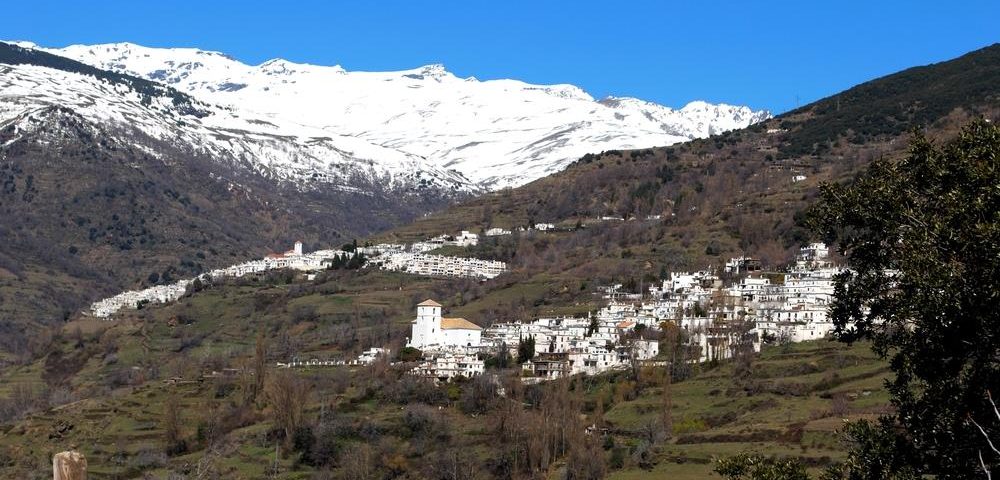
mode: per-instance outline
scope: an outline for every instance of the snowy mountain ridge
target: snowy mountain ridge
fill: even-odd
[[[330,150],[334,156],[362,158],[367,166],[396,179],[421,171],[454,189],[473,190],[520,185],[555,172],[585,154],[605,150],[663,146],[747,126],[770,117],[767,111],[754,111],[746,107],[695,101],[678,110],[634,98],[611,97],[598,101],[574,85],[535,85],[515,80],[486,80],[456,77],[441,65],[429,65],[407,70],[388,72],[348,71],[339,66],[318,66],[273,59],[252,67],[221,53],[189,48],[151,48],[128,43],[44,48],[22,41],[19,46],[44,51],[100,68],[163,83],[214,107],[205,128],[224,128],[228,137],[244,129],[252,139],[229,139],[225,149],[245,141],[253,145],[238,148],[240,156],[261,155],[260,162],[279,171],[294,170],[289,178],[310,179],[310,169],[321,170],[329,166],[323,155]],[[297,137],[296,147],[261,147],[255,134]]]
[[[137,132],[177,149],[231,163],[268,178],[290,182],[304,188],[324,187],[348,191],[358,191],[376,185],[385,190],[423,188],[433,188],[444,192],[479,191],[478,187],[457,172],[439,167],[423,158],[394,149],[374,145],[360,138],[341,135],[279,119],[255,117],[230,106],[221,106],[196,100],[195,113],[178,107],[170,97],[143,94],[127,84],[110,82],[84,73],[25,63],[7,64],[0,63],[0,127],[10,129],[13,134],[9,144],[43,124],[46,116],[55,109],[68,109],[89,121],[111,127],[132,143],[141,142],[133,133]],[[155,148],[139,144],[142,148],[157,157]]]

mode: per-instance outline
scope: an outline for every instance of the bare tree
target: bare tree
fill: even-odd
[[[179,402],[176,396],[171,395],[165,400],[161,424],[164,431],[164,435],[166,443],[166,449],[168,454],[172,454],[183,453],[184,447],[180,429],[181,425],[180,410]]]
[[[283,431],[286,444],[290,444],[296,430],[303,425],[305,406],[311,391],[311,386],[308,382],[289,370],[283,370],[273,376],[264,392],[266,399],[272,410],[272,417],[275,425]]]
[[[607,473],[607,469],[604,457],[604,452],[601,450],[594,437],[588,437],[584,438],[579,438],[574,443],[567,459],[567,463],[565,480],[599,480],[605,478]]]
[[[752,373],[753,362],[755,358],[754,339],[755,341],[753,330],[755,326],[753,322],[741,316],[741,317],[730,322],[728,326],[730,341],[731,356],[733,360],[733,375],[734,383],[742,387],[746,387],[752,380]]]
[[[376,465],[375,464],[375,456],[370,446],[366,444],[359,444],[345,452],[342,466],[345,480],[367,480],[371,478],[375,478]]]

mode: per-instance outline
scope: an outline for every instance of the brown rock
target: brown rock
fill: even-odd
[[[74,450],[57,453],[53,456],[53,480],[87,480],[87,462],[83,454]]]

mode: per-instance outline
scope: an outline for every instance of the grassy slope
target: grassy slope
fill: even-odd
[[[20,468],[45,465],[52,452],[77,443],[88,456],[94,478],[135,478],[140,471],[197,462],[204,450],[167,460],[158,453],[164,448],[160,417],[167,396],[180,398],[185,437],[194,438],[197,425],[233,402],[235,394],[219,396],[215,380],[201,378],[215,356],[244,355],[252,346],[252,336],[244,334],[275,321],[268,313],[246,317],[239,313],[239,304],[285,286],[268,289],[233,287],[214,289],[192,297],[185,307],[149,309],[143,322],[123,322],[105,331],[107,324],[79,323],[85,339],[99,331],[105,342],[113,336],[118,338],[117,364],[107,365],[95,354],[72,380],[83,388],[109,376],[119,366],[138,365],[143,373],[152,364],[162,362],[160,380],[122,387],[6,425],[0,435],[0,453],[14,461],[4,469],[8,473],[20,472]],[[845,416],[851,418],[884,410],[886,397],[880,383],[887,373],[884,363],[875,359],[866,345],[847,346],[825,342],[816,342],[766,350],[754,369],[762,391],[752,396],[730,391],[731,378],[728,365],[704,369],[693,378],[673,385],[675,439],[654,449],[652,472],[678,478],[705,478],[713,457],[745,450],[800,456],[818,465],[841,456],[833,431]],[[404,413],[399,405],[370,399],[362,392],[369,376],[364,368],[334,367],[301,372],[318,385],[308,415],[315,418],[324,402],[349,424],[371,422],[403,452],[409,451],[408,440],[397,433]],[[353,305],[377,306],[395,312],[393,301],[383,296],[399,278],[379,276],[365,279],[369,286],[381,280],[388,290],[355,291],[350,285],[335,295],[314,293],[291,299],[284,308],[294,310],[298,305],[315,304],[320,318],[291,328],[303,342],[303,349],[322,359],[342,351],[324,342],[323,329],[353,315]],[[624,400],[619,385],[626,381],[619,375],[602,376],[589,383],[586,402],[592,406],[601,397],[618,446],[637,444],[644,424],[659,419],[661,391],[656,385],[657,370],[645,372],[649,385],[634,399]],[[273,443],[266,438],[269,425],[263,414],[246,426],[232,432],[217,465],[227,478],[257,478],[273,461]],[[489,457],[492,435],[484,418],[477,419],[450,407],[444,411],[457,442]],[[3,373],[3,386],[39,381],[45,366],[41,362]],[[177,334],[184,330],[207,335],[199,344],[185,351],[183,356],[196,361],[190,365],[171,353],[188,334]],[[295,463],[295,455],[279,460],[285,478],[300,478],[309,468]],[[631,464],[611,478],[646,478],[651,473]],[[832,416],[832,393],[853,396],[845,410]],[[169,327],[164,320],[181,312],[198,320],[187,326]],[[404,287],[409,293],[422,294],[432,285],[418,282]],[[333,387],[334,379],[347,376],[350,386],[342,391]],[[409,468],[418,468],[427,460],[406,455]],[[75,349],[71,334],[61,346],[68,353]],[[408,315],[393,316],[397,325],[404,325]],[[359,440],[345,437],[344,448]],[[85,340],[85,349],[102,342]]]
[[[658,463],[651,471],[679,479],[710,477],[712,459],[745,451],[751,451],[782,456],[799,456],[809,465],[822,465],[842,457],[843,449],[835,433],[845,420],[869,416],[886,411],[888,399],[882,384],[889,374],[885,363],[876,359],[866,344],[847,346],[824,341],[816,341],[795,345],[790,348],[772,347],[765,350],[755,366],[755,380],[769,384],[767,391],[750,396],[726,394],[733,384],[729,366],[703,372],[695,378],[673,385],[674,441],[658,449]],[[655,388],[633,401],[618,404],[608,411],[605,418],[619,428],[636,429],[659,418],[662,402],[661,389]],[[611,478],[649,478],[647,471],[631,468],[614,474]],[[847,402],[835,404],[835,396],[843,396]]]

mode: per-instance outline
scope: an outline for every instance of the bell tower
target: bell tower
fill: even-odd
[[[410,346],[417,348],[438,343],[441,336],[440,326],[441,322],[441,312],[442,306],[433,300],[429,299],[417,305],[417,316],[413,323],[412,330],[412,335],[410,341]]]

